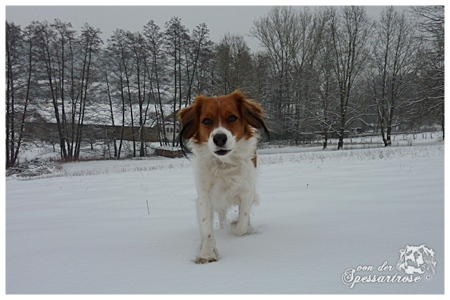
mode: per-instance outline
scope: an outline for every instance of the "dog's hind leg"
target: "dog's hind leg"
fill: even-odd
[[[240,200],[239,207],[239,215],[238,220],[232,223],[231,226],[233,231],[237,236],[241,236],[246,234],[250,225],[250,213],[251,207],[253,203],[254,197],[254,191],[250,191],[244,195]]]
[[[219,210],[217,211],[218,219],[219,229],[223,229],[224,228],[224,224],[226,220],[226,210]]]

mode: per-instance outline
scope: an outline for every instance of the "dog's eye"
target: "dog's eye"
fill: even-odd
[[[212,124],[212,120],[208,118],[204,118],[206,119],[203,119],[202,123],[206,125],[208,125]]]
[[[237,121],[238,118],[234,115],[231,115],[230,117],[229,115],[228,122],[233,122]]]

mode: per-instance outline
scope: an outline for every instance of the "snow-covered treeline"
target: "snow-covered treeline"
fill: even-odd
[[[252,53],[243,36],[226,34],[218,44],[211,41],[207,24],[202,23],[190,30],[183,25],[181,19],[174,17],[161,27],[150,20],[138,33],[118,29],[104,42],[100,37],[101,30],[87,24],[77,33],[70,24],[60,20],[34,22],[24,28],[6,21],[6,159],[8,168],[16,164],[22,143],[37,139],[26,128],[39,122],[56,124],[52,130],[42,130],[41,138],[54,139],[63,160],[79,159],[82,143],[95,139],[104,139],[114,157],[120,158],[128,129],[131,139],[133,156],[145,156],[146,129],[152,128],[161,144],[177,145],[176,111],[190,103],[197,94],[219,95],[239,89],[263,104],[275,139],[279,138],[299,141],[313,134],[323,135],[325,149],[329,137],[339,137],[339,148],[344,147],[344,139],[351,132],[371,131],[380,133],[386,146],[390,145],[392,132],[398,130],[412,130],[424,125],[444,124],[444,71],[443,40],[444,9],[440,6],[414,7],[400,11],[387,6],[376,20],[371,19],[362,6],[303,8],[277,7],[255,22],[250,34],[260,41],[262,49]],[[110,131],[94,135],[85,127],[86,123],[107,126]]]

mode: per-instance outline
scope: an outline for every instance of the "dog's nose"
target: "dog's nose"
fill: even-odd
[[[214,135],[213,140],[214,144],[218,146],[218,147],[222,147],[226,144],[227,140],[227,136],[226,135],[222,133],[219,133]]]

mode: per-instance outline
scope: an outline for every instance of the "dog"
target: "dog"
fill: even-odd
[[[263,110],[257,102],[247,99],[240,91],[235,91],[228,95],[217,97],[198,96],[191,106],[179,110],[178,117],[181,124],[180,143],[183,151],[188,150],[184,143],[186,139],[195,157],[193,164],[197,193],[196,206],[197,220],[199,225],[201,237],[200,250],[195,262],[201,264],[217,261],[219,256],[213,231],[214,212],[218,212],[220,228],[222,227],[228,209],[235,204],[239,208],[238,219],[230,224],[235,235],[240,236],[244,235],[248,232],[250,224],[250,211],[253,204],[258,203],[259,199],[255,189],[255,182],[257,163],[256,147],[259,136],[258,130],[263,130],[269,137],[269,132],[263,120]]]

